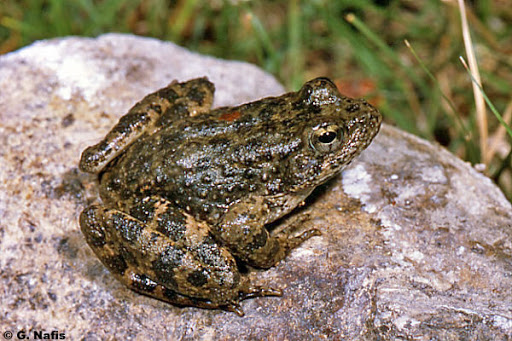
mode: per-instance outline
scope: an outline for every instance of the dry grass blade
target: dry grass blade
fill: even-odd
[[[466,53],[471,73],[475,79],[477,84],[472,84],[476,107],[476,116],[479,133],[479,142],[481,154],[481,159],[484,164],[488,165],[490,160],[489,155],[489,151],[487,147],[488,131],[488,127],[485,103],[482,93],[479,88],[482,87],[481,79],[474,51],[468,24],[464,0],[458,0],[459,9],[460,13],[463,37]]]

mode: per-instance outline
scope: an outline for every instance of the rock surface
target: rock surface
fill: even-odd
[[[267,271],[251,271],[248,275],[258,282],[284,288],[286,294],[280,298],[259,298],[241,303],[246,315],[242,318],[227,312],[175,307],[134,293],[115,281],[95,257],[79,231],[77,217],[82,208],[96,197],[94,178],[76,170],[81,151],[98,140],[135,101],[175,79],[184,80],[206,74],[217,86],[215,106],[230,105],[281,93],[283,89],[275,79],[251,65],[193,54],[172,44],[146,38],[109,34],[96,39],[70,38],[40,42],[0,58],[0,215],[0,294],[0,331],[60,331],[68,338],[90,340],[110,338],[120,339],[156,337],[167,339],[196,340],[286,339],[290,340],[323,339],[508,340],[512,335],[512,207],[498,189],[485,177],[441,148],[385,125],[370,148],[340,176],[315,192],[304,209],[312,217],[303,228],[320,227],[324,235],[307,241],[277,266]]]

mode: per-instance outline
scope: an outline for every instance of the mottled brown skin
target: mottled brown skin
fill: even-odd
[[[85,209],[80,216],[80,225],[88,243],[106,267],[123,283],[134,290],[177,305],[224,309],[244,315],[238,303],[245,298],[281,294],[280,290],[252,285],[238,270],[235,258],[253,267],[270,268],[285,257],[289,251],[320,232],[314,228],[292,238],[296,223],[278,229],[278,234],[269,234],[265,226],[293,210],[318,186],[336,174],[370,144],[380,127],[381,117],[378,111],[365,101],[343,97],[329,79],[319,78],[306,83],[300,91],[261,100],[236,107],[211,110],[214,87],[205,77],[182,83],[176,82],[146,97],[129,111],[99,144],[85,149],[80,162],[80,170],[99,174],[102,205],[93,205]]]

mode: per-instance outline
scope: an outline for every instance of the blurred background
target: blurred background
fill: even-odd
[[[387,123],[442,145],[461,158],[469,162],[496,182],[508,198],[512,201],[512,131],[504,122],[510,124],[512,113],[512,4],[510,0],[430,1],[405,0],[313,1],[287,0],[261,1],[195,0],[0,0],[0,55],[16,50],[37,40],[72,35],[93,37],[106,32],[124,32],[171,41],[194,51],[223,58],[247,61],[258,65],[275,76],[290,90],[297,90],[303,82],[318,76],[327,76],[336,82],[342,93],[354,97],[364,97],[381,109]],[[459,59],[468,55],[467,46],[473,46],[483,91],[473,86],[471,77]],[[464,44],[460,2],[464,5],[472,45]],[[478,103],[485,93],[492,104],[485,107]]]

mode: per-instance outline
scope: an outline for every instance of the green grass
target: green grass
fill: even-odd
[[[174,1],[152,0],[2,0],[0,7],[0,53],[11,51],[39,39],[70,35],[94,36],[107,32],[128,32],[172,41],[193,50],[223,58],[243,60],[255,63],[276,76],[291,90],[297,90],[304,81],[320,75],[330,76],[349,95],[366,97],[380,108],[387,122],[432,141],[437,141],[462,158],[474,164],[482,162],[482,153],[472,87],[472,81],[459,60],[459,56],[467,56],[462,38],[459,12],[456,4],[445,1],[334,1],[322,0],[304,1],[294,0],[268,1],[182,0]],[[504,1],[479,0],[474,7],[468,7],[470,27],[485,93],[495,109],[487,113],[488,134],[498,146],[486,162],[486,174],[492,177],[510,199],[512,195],[511,136],[500,131],[506,108],[512,100],[512,67],[509,52],[512,41],[512,9]],[[404,44],[404,39],[411,43],[413,51]]]

